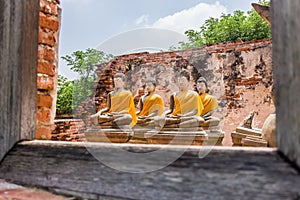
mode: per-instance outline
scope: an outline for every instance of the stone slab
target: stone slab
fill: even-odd
[[[84,134],[87,142],[104,142],[121,143],[125,143],[129,141],[132,134],[131,132],[126,132],[121,130],[107,131],[96,131],[87,130]]]
[[[241,142],[242,146],[258,147],[267,147],[268,145],[267,141],[266,141],[262,139],[256,139],[245,137],[247,138],[243,138]]]
[[[228,147],[207,147],[191,146],[187,148],[182,146],[168,145],[143,145],[96,143],[90,144],[89,149],[82,143],[39,141],[31,141],[18,144],[8,154],[0,165],[0,178],[24,185],[54,190],[62,194],[71,194],[83,199],[101,199],[105,198],[128,199],[159,199],[163,200],[172,199],[189,199],[193,200],[204,199],[208,200],[237,199],[272,199],[276,200],[287,199],[300,199],[300,176],[298,171],[279,154],[276,149],[270,148]],[[90,152],[91,149],[106,152],[116,149],[132,152],[134,156],[125,159],[135,167],[140,168],[156,166],[157,162],[152,160],[147,160],[143,163],[137,163],[136,154],[140,154],[154,151],[164,148],[166,157],[169,153],[185,151],[177,160],[162,168],[146,173],[131,173],[119,171],[109,167],[95,158]],[[115,161],[122,159],[120,154],[107,155]],[[200,160],[199,152],[206,152],[209,154]]]

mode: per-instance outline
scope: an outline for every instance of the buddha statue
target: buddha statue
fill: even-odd
[[[208,93],[209,91],[206,79],[204,77],[200,77],[197,81],[196,85],[198,93],[199,93],[200,97],[202,103],[204,108],[201,114],[202,117],[205,118],[212,116],[213,113],[216,108],[218,108],[218,104],[216,98]]]
[[[218,109],[218,104],[216,98],[208,93],[209,91],[207,82],[205,78],[204,77],[200,77],[197,81],[196,83],[196,87],[199,94],[199,96],[204,108],[201,114],[201,115],[205,121],[202,123],[201,124],[202,127],[208,127],[215,126],[219,125],[220,121],[220,119],[214,116],[213,115],[213,114],[217,107]]]
[[[155,94],[156,82],[154,79],[147,79],[146,82],[145,86],[146,94],[141,97],[139,102],[140,108],[140,112],[139,110],[136,114],[138,115],[138,120],[137,124],[140,125],[147,125],[145,126],[155,125],[161,115],[163,114],[164,110],[164,105],[163,100],[161,96],[157,94]]]
[[[203,110],[203,105],[199,96],[195,91],[189,90],[190,73],[186,70],[182,70],[179,74],[177,83],[180,91],[173,93],[170,97],[170,109],[163,114],[166,116],[166,125],[165,127],[171,124],[178,124],[178,127],[185,128],[198,127],[200,123],[205,120],[200,116]]]
[[[122,73],[116,73],[113,79],[114,83],[114,90],[108,94],[107,100],[107,104],[106,108],[101,109],[95,114],[91,116],[92,122],[96,125],[104,126],[108,125],[117,127],[126,126],[132,127],[136,124],[137,120],[136,112],[132,93],[129,91],[124,89],[125,81],[125,75]]]

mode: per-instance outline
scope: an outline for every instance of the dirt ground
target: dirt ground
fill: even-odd
[[[53,194],[53,193],[44,190],[33,188],[23,187],[15,184],[9,183],[4,180],[0,179],[0,200],[70,200],[75,198],[62,197],[64,196],[62,196]]]

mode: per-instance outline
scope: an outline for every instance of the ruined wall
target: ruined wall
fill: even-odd
[[[214,87],[212,91],[219,99],[223,106],[226,106],[226,111],[223,129],[227,134],[223,142],[227,145],[231,143],[230,133],[253,111],[257,112],[254,118],[253,127],[262,128],[264,122],[268,115],[275,111],[274,105],[271,101],[270,90],[273,83],[272,74],[272,57],[271,53],[272,49],[270,44],[266,46],[257,48],[253,50],[236,51],[232,52],[218,54],[214,53],[211,58],[212,65],[208,65],[206,70],[212,77],[220,71],[219,74],[212,83]],[[225,90],[225,96],[218,96],[220,90],[222,91],[223,86]],[[215,66],[216,71],[210,68],[209,66]],[[217,78],[221,76],[221,80]]]
[[[51,140],[58,141],[67,141],[78,142],[85,141],[83,131],[84,133],[85,127],[86,129],[84,122],[80,119],[62,119],[58,120],[54,120],[55,126],[54,131],[53,129]]]
[[[38,90],[37,95],[37,128],[36,135],[37,139],[51,139],[51,133],[54,128],[55,107],[56,103],[57,83],[58,69],[58,48],[59,34],[61,14],[60,0],[40,0],[40,7],[39,36],[38,59],[38,65],[37,86]]]
[[[231,142],[230,134],[243,120],[252,111],[256,111],[253,124],[254,127],[261,128],[265,119],[270,113],[274,112],[274,107],[270,97],[269,91],[273,83],[272,74],[272,57],[271,52],[272,46],[270,38],[265,40],[248,42],[243,43],[239,41],[235,42],[222,43],[203,47],[204,48],[183,51],[154,53],[150,54],[146,52],[120,56],[111,61],[107,64],[98,66],[97,74],[99,79],[96,89],[94,107],[92,101],[84,104],[89,106],[89,112],[96,108],[96,110],[105,107],[107,94],[113,90],[113,83],[112,76],[118,71],[126,72],[127,80],[127,88],[138,98],[145,80],[150,77],[154,78],[158,81],[157,92],[163,97],[166,107],[168,107],[170,94],[178,89],[176,85],[176,74],[181,68],[188,69],[192,73],[191,88],[194,88],[195,80],[201,76],[205,77],[208,80],[211,94],[217,97],[220,107],[218,116],[224,119],[224,123],[223,130],[227,133],[223,143],[230,146]],[[84,108],[80,108],[80,113],[83,113]]]

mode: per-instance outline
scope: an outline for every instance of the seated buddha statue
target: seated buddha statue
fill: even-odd
[[[124,126],[128,125],[132,127],[136,124],[137,120],[136,111],[134,105],[133,94],[129,91],[124,89],[125,79],[125,75],[122,73],[116,73],[113,79],[114,85],[114,90],[108,94],[107,100],[107,104],[106,108],[101,109],[95,114],[91,116],[91,118],[94,124],[106,125],[109,124],[115,126]]]
[[[164,105],[163,100],[161,96],[157,94],[155,94],[156,82],[154,79],[147,79],[146,81],[145,88],[146,94],[141,97],[139,102],[140,108],[140,112],[139,110],[136,114],[138,115],[138,120],[137,124],[146,126],[155,125],[159,118],[160,117],[157,117],[162,115],[164,110]]]
[[[200,77],[197,81],[196,83],[196,87],[200,97],[202,103],[204,108],[201,114],[202,117],[204,118],[205,122],[211,125],[216,124],[218,124],[220,120],[219,119],[219,118],[214,117],[213,114],[216,108],[218,108],[218,104],[216,98],[208,93],[209,91],[207,82],[205,78],[204,77]]]
[[[189,89],[190,73],[186,70],[182,70],[179,75],[177,83],[179,88],[179,91],[172,94],[170,98],[170,109],[163,114],[166,116],[166,125],[171,124],[177,124],[181,127],[198,127],[200,123],[205,120],[200,116],[203,110],[203,105],[201,101],[200,97],[197,92],[190,90]]]
[[[204,108],[201,114],[204,118],[212,115],[215,109],[218,108],[218,104],[216,98],[208,93],[209,91],[206,79],[204,77],[200,77],[197,81],[197,85],[196,86],[201,99],[202,103],[204,107]]]

